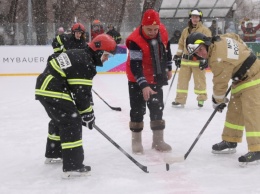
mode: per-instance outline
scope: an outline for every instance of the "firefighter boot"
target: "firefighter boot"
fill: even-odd
[[[130,122],[130,129],[132,132],[132,152],[135,154],[143,154],[142,138],[143,122]]]
[[[172,149],[170,145],[164,142],[164,135],[165,121],[163,120],[154,120],[156,121],[151,121],[151,128],[153,132],[153,139],[152,148],[156,149],[157,151],[166,152],[170,152]]]

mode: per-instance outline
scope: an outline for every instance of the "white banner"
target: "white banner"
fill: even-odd
[[[43,71],[43,70],[46,65],[47,60],[49,56],[53,53],[53,50],[51,46],[0,46],[0,75],[5,74],[37,74]]]
[[[41,73],[44,69],[47,63],[47,60],[49,56],[53,53],[53,49],[50,44],[49,46],[0,46],[0,76],[11,75],[35,75]],[[171,46],[171,50],[173,56],[175,54],[177,49],[177,45],[173,44]],[[106,70],[102,70],[97,72],[106,72]],[[115,58],[118,56],[116,55],[113,57]],[[106,62],[109,63],[109,61]]]

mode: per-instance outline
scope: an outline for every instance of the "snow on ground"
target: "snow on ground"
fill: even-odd
[[[232,193],[241,194],[247,193],[254,194],[260,193],[259,181],[260,177],[260,165],[251,165],[245,168],[239,167],[237,158],[247,152],[247,145],[244,137],[242,144],[238,144],[237,153],[230,155],[212,155],[211,150],[212,145],[221,141],[221,135],[226,112],[216,114],[188,157],[184,162],[171,164],[169,172],[165,168],[164,157],[175,157],[184,156],[213,112],[210,98],[212,94],[212,73],[207,73],[209,99],[202,109],[198,108],[195,94],[193,94],[193,80],[191,80],[188,101],[185,109],[177,109],[170,106],[175,96],[177,80],[177,75],[176,77],[165,108],[164,115],[166,122],[165,139],[173,148],[172,153],[168,154],[159,153],[151,149],[152,133],[149,127],[149,110],[145,117],[145,128],[143,132],[143,144],[145,151],[145,155],[131,155],[131,134],[128,128],[129,118],[129,105],[127,80],[125,74],[98,74],[94,79],[93,89],[106,101],[112,106],[121,107],[121,112],[112,110],[94,94],[96,125],[140,163],[147,166],[150,173],[145,173],[139,168],[95,129],[91,130],[84,128],[83,133],[85,156],[85,164],[90,165],[92,169],[91,176],[77,179],[67,180],[61,180],[61,165],[44,165],[44,158],[47,130],[49,119],[43,108],[38,101],[34,100],[34,89],[36,77],[0,77],[1,98],[0,105],[0,146],[1,150],[0,169],[0,194],[69,194],[76,193],[81,194],[85,193],[94,194],[177,194],[228,194]],[[164,89],[166,95],[169,89],[167,85]]]

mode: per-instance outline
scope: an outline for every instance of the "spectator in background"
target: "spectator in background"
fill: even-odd
[[[56,37],[58,35],[64,34],[64,28],[63,27],[59,27],[57,31]]]
[[[248,21],[246,24],[246,28],[245,25],[245,21],[242,21],[241,26],[241,30],[242,30],[244,34],[243,36],[243,40],[246,42],[255,42],[256,40],[256,33],[258,29],[259,31],[260,27],[260,22],[257,26],[253,27],[253,25],[252,21]]]
[[[229,21],[227,24],[226,29],[226,33],[236,33],[236,30],[235,25],[233,21]]]
[[[219,28],[216,20],[212,20],[212,23],[210,27],[208,28],[211,30],[212,36],[219,35],[217,34],[222,34],[222,32],[220,28]]]
[[[181,31],[177,30],[175,30],[173,34],[173,37],[169,40],[170,44],[178,44],[181,34]]]
[[[93,39],[98,35],[104,33],[104,30],[102,25],[100,21],[98,20],[94,20],[92,24],[91,33],[91,40]]]
[[[117,31],[115,29],[113,25],[111,24],[108,25],[108,30],[110,30],[106,33],[111,36],[112,36],[114,40],[115,40],[117,44],[120,44],[122,37],[121,39],[121,34]]]

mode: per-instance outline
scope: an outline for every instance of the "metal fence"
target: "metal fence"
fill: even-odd
[[[46,45],[50,45],[55,37],[57,33],[57,28],[61,27],[54,23],[36,24],[29,26],[28,23],[14,23],[12,24],[0,24],[0,45],[38,45],[37,41],[37,37],[46,36],[46,41],[43,43]],[[134,29],[136,25],[136,21],[132,23],[123,23],[121,26],[120,33],[122,37],[122,42],[123,44],[126,38]],[[36,28],[41,25],[42,25],[46,27],[47,29],[42,32],[41,31],[37,33]],[[92,34],[90,32],[91,26],[90,24],[82,24],[86,27],[88,34]],[[103,26],[103,27],[106,33],[108,31],[106,22]],[[117,28],[115,25],[115,29],[117,30]],[[68,29],[64,28],[66,32],[66,30]]]
[[[28,23],[15,23],[11,24],[0,24],[0,45],[39,45],[37,42],[37,37],[44,36],[46,37],[43,45],[50,45],[57,32],[57,29],[61,26],[57,26],[55,23],[39,24],[34,24],[31,26],[28,25]],[[176,29],[182,31],[187,25],[188,19],[173,19],[171,20],[163,19],[160,20],[165,24],[168,31],[169,37],[170,39]],[[242,38],[243,34],[241,30],[240,31],[240,26],[239,22],[231,19],[226,20],[224,19],[217,19],[217,23],[222,32],[226,33],[228,29],[227,26],[232,26],[233,32],[239,34]],[[122,44],[124,44],[125,40],[128,36],[137,26],[136,22],[129,22],[121,24],[120,32],[122,37]],[[206,19],[203,22],[208,28],[211,24],[212,19]],[[44,26],[44,30],[37,34],[36,31],[37,26],[42,26],[40,25]],[[88,24],[83,24],[86,28],[90,35],[90,30],[91,26],[89,22]],[[103,23],[104,30],[107,31],[107,27],[108,23]],[[257,36],[260,36],[259,31]],[[116,30],[118,28],[115,26]]]

